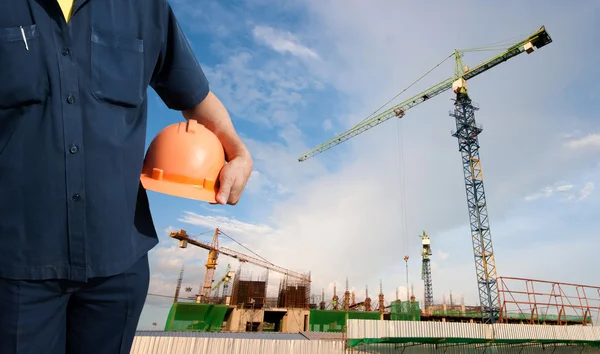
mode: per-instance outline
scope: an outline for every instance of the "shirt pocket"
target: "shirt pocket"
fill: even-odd
[[[41,103],[45,101],[49,94],[49,83],[37,26],[33,24],[18,27],[0,28],[0,109],[6,109]]]
[[[92,28],[91,33],[91,82],[92,94],[97,100],[124,107],[137,107],[143,102],[145,90],[143,85],[144,77],[144,44],[142,39],[134,38],[120,34],[114,33],[96,28]]]

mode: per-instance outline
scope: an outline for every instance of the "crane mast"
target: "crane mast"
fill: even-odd
[[[452,135],[458,139],[458,146],[462,159],[473,250],[474,254],[479,295],[483,323],[495,323],[499,314],[498,293],[496,279],[496,266],[491,236],[479,154],[479,141],[478,136],[482,131],[482,127],[476,123],[474,112],[479,109],[471,100],[468,94],[467,81],[524,52],[528,54],[552,42],[551,38],[543,25],[539,30],[522,40],[509,46],[504,52],[470,69],[462,63],[463,51],[455,51],[453,55],[455,59],[455,72],[453,76],[406,100],[376,115],[369,117],[343,133],[302,154],[297,161],[304,161],[336,146],[394,117],[403,118],[408,110],[450,89],[456,94],[454,109],[449,115],[455,117],[456,129]],[[429,259],[423,257],[423,271],[427,271],[424,266],[429,265]],[[428,297],[426,280],[426,303],[433,299]]]
[[[216,268],[219,248],[218,243],[218,239],[219,231],[217,227],[213,235],[211,248],[209,249],[209,253],[206,265],[206,274],[202,288],[202,292],[197,295],[196,301],[201,303],[201,300],[209,298],[212,287],[214,277],[214,273]]]
[[[430,256],[432,255],[432,251],[429,237],[424,230],[420,237],[422,240],[422,267],[421,278],[424,282],[424,308],[426,312],[433,304],[433,297],[432,280],[431,271]]]
[[[496,280],[496,266],[487,209],[479,151],[480,146],[478,136],[482,131],[482,127],[476,124],[474,112],[478,109],[473,103],[466,92],[459,92],[455,101],[455,110],[449,114],[454,117],[456,122],[456,130],[452,135],[458,139],[458,144],[462,159],[470,227],[480,302],[484,323],[494,323],[499,313],[498,292]]]

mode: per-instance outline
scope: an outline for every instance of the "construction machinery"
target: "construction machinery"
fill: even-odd
[[[266,269],[271,270],[290,277],[295,278],[310,284],[310,273],[306,274],[295,272],[273,264],[267,260],[254,257],[235,251],[225,247],[219,246],[219,235],[223,234],[217,227],[213,233],[212,244],[203,243],[189,236],[185,230],[181,230],[169,233],[169,237],[179,240],[179,248],[187,248],[188,244],[208,250],[208,257],[206,265],[206,273],[201,291],[196,296],[196,303],[203,302],[208,299],[213,288],[214,273],[217,263],[218,255],[223,254],[236,259],[243,263],[248,263],[259,266]]]
[[[432,255],[431,242],[429,237],[424,230],[420,236],[419,236],[422,240],[422,250],[421,254],[422,258],[422,265],[421,278],[424,282],[424,309],[427,310],[433,305],[433,294],[432,283],[430,257]]]
[[[346,141],[392,118],[403,118],[407,111],[451,89],[455,94],[455,107],[451,115],[455,118],[456,130],[452,135],[457,138],[462,158],[471,232],[482,317],[483,323],[494,323],[497,319],[499,310],[498,295],[496,280],[496,267],[489,224],[479,156],[479,143],[478,136],[482,131],[482,127],[476,123],[474,113],[478,108],[472,103],[467,91],[467,81],[524,52],[530,54],[536,49],[542,48],[553,41],[543,25],[538,31],[515,43],[508,44],[502,53],[470,69],[464,65],[462,58],[465,52],[487,50],[499,50],[500,46],[462,50],[456,50],[444,60],[454,57],[455,65],[454,76],[447,79],[416,95],[380,113],[375,113],[343,133],[302,154],[297,160],[302,162]],[[415,84],[415,82],[399,93],[396,97]],[[416,81],[418,81],[434,69],[432,69]]]
[[[223,297],[227,295],[228,288],[231,281],[235,274],[235,272],[231,271],[230,263],[229,265],[228,263],[227,268],[225,273],[219,282],[218,282],[212,287],[212,291],[218,291],[221,285],[223,285],[222,293]]]

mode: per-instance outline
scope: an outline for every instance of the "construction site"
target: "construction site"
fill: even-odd
[[[479,152],[482,127],[474,120],[478,107],[471,99],[467,86],[468,81],[523,53],[528,55],[553,42],[544,26],[533,33],[509,45],[499,54],[473,67],[466,66],[459,51],[454,52],[455,72],[453,76],[408,99],[364,120],[347,131],[301,155],[298,161],[304,161],[328,150],[390,119],[404,119],[410,110],[448,91],[453,93],[454,106],[449,115],[455,119],[456,128],[451,135],[457,139],[464,175],[468,218],[473,251],[479,300],[477,304],[467,304],[450,296],[435,303],[431,262],[436,237],[424,231],[419,235],[421,242],[421,254],[404,255],[408,276],[408,257],[420,257],[423,294],[415,294],[414,289],[401,298],[397,290],[395,298],[385,298],[383,290],[384,280],[376,291],[365,289],[365,298],[359,298],[350,289],[351,281],[334,285],[333,294],[326,294],[325,289],[313,289],[310,273],[297,272],[272,263],[251,251],[242,253],[220,245],[220,238],[229,236],[219,229],[212,230],[212,242],[203,242],[185,230],[171,231],[170,236],[181,248],[198,247],[208,251],[204,278],[197,289],[180,288],[186,271],[182,268],[164,331],[138,332],[133,352],[147,353],[168,350],[180,352],[174,338],[187,347],[205,348],[203,352],[233,352],[232,339],[264,348],[255,352],[293,353],[412,352],[476,353],[487,351],[509,353],[532,353],[548,349],[560,353],[600,352],[600,286],[568,283],[558,281],[498,276],[487,210]],[[224,256],[260,268],[261,274],[247,275],[240,266],[234,271],[224,260]],[[269,293],[269,276],[275,273],[279,277],[276,293]],[[223,267],[224,276],[215,278],[216,265]]]
[[[184,272],[182,267],[171,309],[164,330],[169,331],[246,332],[280,332],[284,333],[317,332],[339,333],[339,339],[346,330],[348,319],[399,321],[521,324],[572,326],[597,326],[600,313],[600,287],[521,278],[497,277],[495,281],[498,305],[495,318],[487,318],[484,307],[464,305],[464,300],[455,303],[450,293],[449,299],[443,298],[442,303],[434,303],[430,264],[431,250],[431,240],[424,231],[422,235],[422,269],[421,278],[424,283],[423,305],[417,301],[414,292],[406,300],[401,300],[397,290],[395,299],[386,299],[381,286],[373,299],[365,288],[365,299],[357,299],[355,293],[350,291],[348,281],[339,296],[335,284],[332,297],[326,298],[324,288],[319,295],[312,292],[310,274],[301,274],[275,265],[255,256],[250,256],[218,245],[219,236],[225,234],[217,228],[214,232],[212,244],[203,243],[187,235],[185,229],[170,233],[170,237],[179,241],[179,247],[185,248],[191,245],[208,250],[205,279],[199,293],[182,297],[181,288]],[[264,273],[254,278],[244,274],[241,265],[234,273],[228,264],[224,277],[217,279],[213,278],[219,253],[242,262],[264,268]],[[268,296],[268,272],[275,272],[284,275],[274,296]]]

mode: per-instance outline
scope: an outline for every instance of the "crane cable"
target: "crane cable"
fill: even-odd
[[[447,57],[423,75],[397,94],[392,98],[385,103],[364,119],[353,127],[354,128],[350,128],[353,129],[362,124],[369,119],[387,105],[410,88],[416,84],[438,67],[445,62],[445,61],[454,56],[454,52]]]
[[[352,127],[350,130],[354,129],[364,123],[374,115],[410,88],[420,81],[438,67],[445,62],[450,58],[456,56],[454,51],[439,63],[416,80],[407,87],[401,91],[392,98],[382,105],[364,119]],[[479,47],[475,47],[458,50],[457,51],[461,53],[469,52],[488,51],[495,51],[499,50],[506,49],[515,44],[514,41],[521,37],[515,36],[508,39],[499,41],[496,42],[487,46]],[[514,42],[506,43],[510,41]],[[533,33],[528,33],[529,35]]]
[[[242,244],[236,240],[232,237],[228,235],[221,230],[219,229],[218,231],[220,235],[222,235],[228,238],[235,243],[239,245],[248,251],[264,261],[269,264],[274,266],[274,264],[263,257],[259,255]],[[187,237],[193,238],[197,238],[200,236],[210,233],[214,232],[212,231],[207,231],[199,233],[193,236],[189,236]]]
[[[404,166],[403,139],[402,124],[402,120],[398,120],[397,127],[398,169],[399,167],[399,203],[401,224],[400,228],[401,238],[401,248],[405,254],[404,258],[406,265],[406,283],[407,301],[409,301],[409,290],[408,267],[409,242],[408,231],[408,220],[406,207],[407,203],[406,184],[406,176]]]
[[[498,41],[486,46],[480,47],[475,47],[457,50],[457,51],[462,53],[467,52],[490,51],[501,50],[505,50],[517,43],[523,38],[531,35],[536,32],[529,32],[519,36],[514,36],[507,39]]]
[[[234,239],[230,236],[225,233],[219,229],[219,234],[225,236],[234,242],[250,252],[267,263],[274,266],[275,265],[263,257],[259,255],[242,244]]]
[[[198,238],[200,236],[210,233],[212,234],[213,231],[204,231],[206,232],[202,232],[198,234],[189,236],[188,237],[194,238]]]

